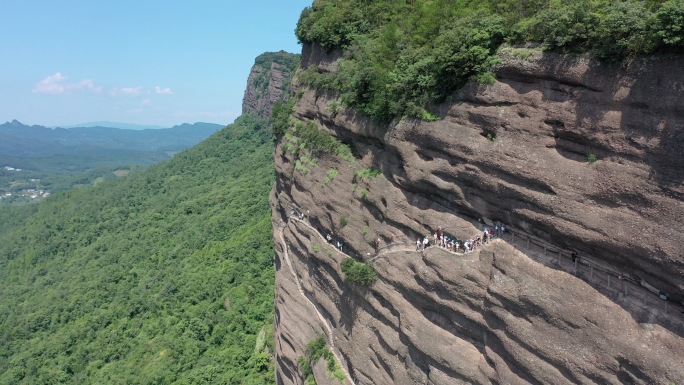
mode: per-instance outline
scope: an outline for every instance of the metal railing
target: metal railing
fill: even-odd
[[[634,314],[644,321],[651,323],[657,322],[679,334],[684,334],[684,307],[675,302],[663,300],[655,293],[647,289],[629,275],[625,274],[615,267],[589,256],[584,256],[572,258],[572,251],[566,250],[519,230],[507,228],[504,234],[500,237],[488,238],[488,242],[483,242],[478,248],[488,245],[494,239],[501,239],[537,261],[554,268],[573,274],[589,283],[593,287],[601,291],[616,302],[620,302],[624,308],[633,307],[643,314]],[[396,237],[390,242],[376,248],[373,256],[370,252],[365,256],[355,255],[357,259],[365,259],[372,262],[383,256],[392,252],[403,251],[415,251],[416,242],[411,242],[409,237],[403,234]],[[327,241],[320,231],[307,222],[308,217],[304,215],[296,208],[291,211],[292,217],[312,230],[323,240]],[[437,246],[442,250],[457,255],[463,255],[467,253],[451,251],[435,244],[429,246],[429,248]],[[350,258],[354,257],[347,252],[334,248],[339,252]]]
[[[622,272],[617,268],[590,256],[582,255],[572,259],[572,251],[565,250],[523,232],[512,229],[508,229],[503,239],[537,261],[549,266],[572,274],[586,281],[593,287],[601,291],[616,302],[620,302],[626,308],[635,308],[639,314],[633,314],[643,321],[651,323],[657,322],[679,334],[684,334],[684,320],[683,313],[684,307],[673,301],[664,300],[656,293],[648,289],[629,275]]]

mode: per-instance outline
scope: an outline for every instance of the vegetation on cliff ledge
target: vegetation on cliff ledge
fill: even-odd
[[[301,42],[318,44],[328,51],[341,50],[345,55],[336,74],[318,74],[312,67],[301,79],[315,87],[332,89],[339,92],[343,103],[354,106],[378,121],[387,122],[394,117],[405,115],[425,117],[425,107],[431,103],[443,101],[470,80],[489,84],[495,79],[489,71],[498,59],[496,52],[501,44],[539,43],[546,49],[564,52],[592,52],[605,59],[618,60],[628,56],[657,52],[684,51],[684,0],[619,1],[597,0],[562,1],[556,0],[494,1],[444,0],[371,1],[363,0],[315,0],[312,6],[303,10],[295,33]]]
[[[326,361],[326,371],[329,378],[344,383],[345,377],[338,365],[330,349],[327,344],[326,337],[322,335],[308,342],[306,349],[306,355],[299,358],[297,363],[304,377],[305,385],[317,385],[313,371],[313,366],[322,358]]]
[[[345,281],[359,284],[365,286],[371,285],[377,278],[377,274],[373,267],[369,264],[357,261],[351,258],[346,258],[341,264],[341,269],[344,274]]]
[[[285,114],[288,109],[287,105],[280,105],[274,108],[274,116],[272,120],[272,125],[274,132],[278,135],[282,135],[284,129],[283,141],[286,152],[292,154],[295,160],[295,170],[307,174],[312,167],[316,166],[321,156],[328,156],[333,155],[350,162],[354,162],[354,157],[349,146],[342,143],[329,133],[323,130],[319,130],[315,124],[311,122],[305,124]]]

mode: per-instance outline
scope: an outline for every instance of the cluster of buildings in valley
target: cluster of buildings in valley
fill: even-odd
[[[44,198],[50,195],[50,193],[49,192],[42,189],[25,189],[20,191],[19,195],[25,197],[29,197],[33,199],[40,198]]]
[[[32,199],[45,198],[49,196],[51,193],[42,189],[24,189],[14,194],[11,192],[4,192],[0,193],[0,199],[10,198],[10,197],[14,196],[27,197]]]
[[[29,181],[30,182],[39,184],[37,188],[29,188],[23,189],[19,191],[0,191],[0,200],[15,197],[20,197],[32,199],[47,198],[51,193],[38,187],[41,179],[30,178]],[[20,172],[23,170],[20,168],[16,168],[12,166],[4,165],[0,170],[16,172]]]

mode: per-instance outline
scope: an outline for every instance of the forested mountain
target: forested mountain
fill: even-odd
[[[197,146],[175,155],[171,160],[123,178],[57,194],[36,205],[0,209],[0,384],[210,384],[273,384],[273,367],[270,357],[273,347],[273,256],[268,195],[273,180],[272,139],[265,121],[245,115]]]

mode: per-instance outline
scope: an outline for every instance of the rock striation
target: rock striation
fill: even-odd
[[[334,93],[302,88],[293,116],[296,121],[313,123],[353,149],[354,161],[329,154],[303,172],[284,138],[275,146],[276,182],[271,197],[276,248],[276,352],[277,384],[304,384],[298,362],[310,341],[324,334],[352,384],[659,384],[684,383],[684,315],[680,304],[684,299],[684,173],[684,56],[672,56],[641,59],[619,66],[602,63],[588,57],[549,54],[520,47],[526,53],[502,49],[502,63],[495,70],[498,81],[492,85],[469,84],[448,102],[435,107],[442,120],[426,122],[404,119],[381,128],[349,108],[338,107]],[[459,240],[481,233],[482,224],[505,223],[518,236],[499,239],[470,253],[457,255],[437,247],[416,253],[414,241],[439,227]],[[373,264],[379,279],[368,287],[346,282],[339,266],[346,257]],[[318,66],[319,72],[335,71],[337,58],[312,46],[304,46],[303,66]],[[322,237],[328,234],[344,242],[343,253]],[[559,265],[541,259],[559,250]],[[316,371],[317,383],[331,383],[320,369]],[[580,269],[569,259],[570,252],[578,253]],[[537,249],[524,243],[531,238]],[[380,170],[371,176],[363,170]]]
[[[243,99],[242,109],[242,113],[252,113],[267,119],[271,117],[272,105],[279,100],[288,101],[290,88],[291,77],[298,64],[300,55],[291,54],[283,51],[277,52],[267,52],[257,57],[249,75]]]

